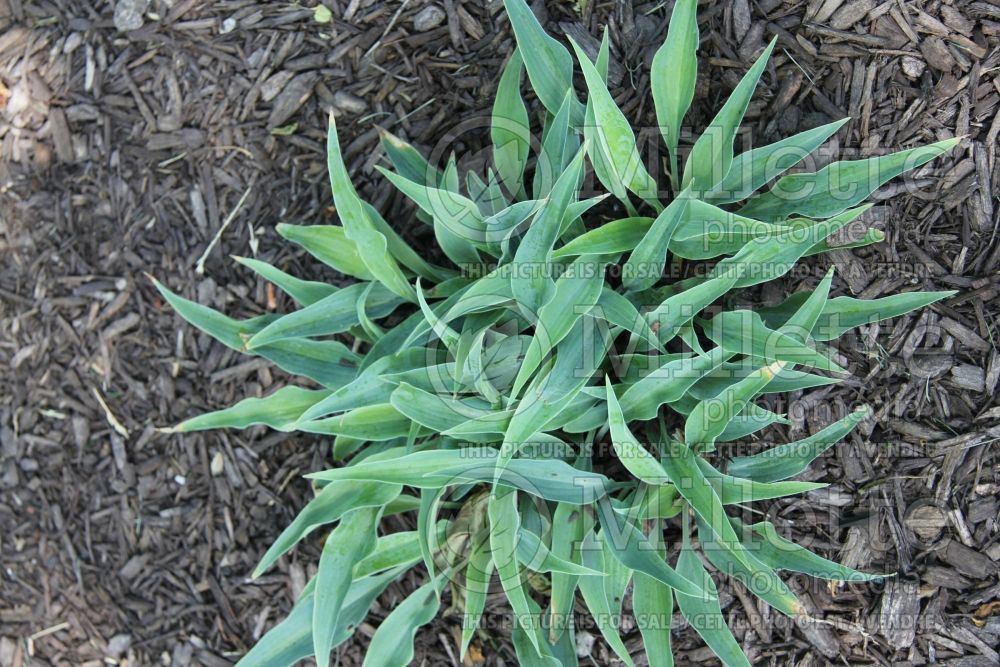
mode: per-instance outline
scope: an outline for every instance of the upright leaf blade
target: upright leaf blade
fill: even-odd
[[[386,237],[376,229],[355,190],[342,158],[337,133],[335,116],[330,113],[327,149],[329,175],[334,198],[346,235],[357,246],[358,252],[365,266],[388,290],[409,301],[415,301],[415,295],[412,287],[395,260],[389,252]]]
[[[574,49],[585,77],[599,130],[597,134],[598,141],[590,144],[590,150],[601,150],[613,172],[611,176],[641,198],[650,202],[655,207],[659,207],[656,184],[643,164],[636,145],[636,140],[631,125],[619,109],[594,65],[571,37],[570,42]]]
[[[473,536],[474,541],[471,547],[469,561],[465,571],[465,591],[460,655],[465,656],[471,641],[478,626],[484,610],[489,587],[489,583],[495,566],[492,556],[489,534],[484,532],[481,536]]]
[[[504,590],[513,610],[515,621],[527,635],[536,653],[540,652],[540,618],[532,613],[522,577],[523,571],[517,560],[517,540],[520,524],[516,501],[517,495],[514,490],[495,486],[489,500],[488,511],[490,526],[490,545],[494,562]]]
[[[536,199],[541,199],[550,195],[555,183],[569,162],[579,149],[580,143],[576,129],[571,125],[571,118],[574,105],[578,103],[572,91],[567,92],[556,114],[547,118],[543,128],[540,148],[535,165],[533,181],[533,194]]]
[[[666,39],[654,55],[650,73],[652,94],[658,123],[669,153],[671,167],[670,174],[675,191],[679,189],[680,177],[678,170],[678,148],[681,126],[693,98],[697,77],[697,50],[700,36],[697,21],[697,0],[679,0],[674,5],[671,15]]]
[[[586,530],[583,514],[579,507],[564,503],[558,503],[553,513],[551,534],[552,538],[551,552],[558,557],[582,566],[582,558],[579,547]],[[549,641],[554,644],[573,623],[573,607],[578,580],[578,576],[574,574],[554,572],[551,579],[551,604],[549,616]]]
[[[634,663],[613,619],[617,618],[607,594],[603,579],[608,577],[582,576],[579,580],[579,587],[585,603],[606,642],[619,658],[630,667],[634,667]],[[602,540],[596,532],[590,531],[585,537],[581,547],[583,558],[583,564],[593,570],[610,573],[611,566],[606,564]]]
[[[688,213],[690,200],[686,192],[682,192],[660,213],[648,231],[633,251],[623,268],[623,284],[628,290],[637,291],[647,289],[660,280],[665,266],[668,246],[676,230]]]
[[[530,146],[530,130],[528,113],[520,94],[520,84],[523,67],[523,61],[519,50],[515,50],[508,61],[500,78],[493,107],[491,129],[491,137],[493,144],[493,156],[500,182],[515,196],[521,191],[523,174],[527,162]]]
[[[685,440],[688,446],[704,450],[710,450],[729,424],[747,405],[774,377],[784,366],[785,362],[776,362],[747,376],[722,392],[719,396],[700,401],[685,422]]]
[[[328,667],[330,651],[333,645],[340,613],[351,584],[354,566],[374,549],[377,522],[382,508],[366,508],[350,511],[326,540],[320,560],[316,581],[312,623],[314,651],[318,667]]]
[[[702,193],[709,191],[727,175],[733,162],[733,146],[736,134],[757,84],[764,70],[777,40],[774,38],[737,86],[713,120],[696,142],[689,155],[685,165],[682,187],[689,188],[701,198]],[[741,212],[745,215],[753,217],[750,213]]]
[[[650,667],[673,667],[674,663],[671,644],[671,629],[674,604],[672,587],[645,573],[637,570],[634,575],[635,579],[632,604],[635,617],[642,637],[642,641]],[[654,521],[649,541],[656,550],[656,557],[666,559],[662,539],[662,529],[659,521]]]
[[[618,458],[630,473],[642,482],[653,485],[661,485],[667,483],[668,477],[662,466],[638,441],[628,428],[623,414],[609,377],[605,376],[608,417],[612,445]]]
[[[714,583],[690,544],[685,526],[683,543],[677,566],[678,572],[689,578],[703,582],[703,586],[714,594],[713,596],[688,596],[678,593],[677,600],[681,612],[695,630],[715,653],[726,667],[751,667],[751,664],[730,630],[723,615]]]
[[[539,309],[535,333],[527,350],[511,390],[511,396],[517,396],[527,381],[537,369],[543,360],[567,335],[575,323],[589,311],[599,300],[604,282],[604,263],[590,259],[577,259],[556,281],[552,299]]]
[[[582,171],[584,148],[580,149],[568,168],[557,179],[547,205],[543,207],[523,237],[514,256],[511,277],[511,289],[514,297],[528,312],[529,319],[534,319],[539,309],[550,300],[554,291],[554,283],[547,268],[550,254],[559,235],[562,219],[569,204],[575,200],[580,176]]]
[[[432,620],[440,607],[440,590],[447,581],[442,574],[416,590],[394,608],[376,630],[363,661],[363,667],[399,667],[409,664],[414,654],[413,638],[417,630]]]
[[[531,54],[524,60],[529,78],[538,98],[550,113],[556,114],[567,92],[572,90],[573,63],[572,58],[564,46],[546,33],[524,0],[504,0],[504,4],[515,35],[519,51],[524,54]],[[582,106],[574,98],[577,122],[582,118]]]

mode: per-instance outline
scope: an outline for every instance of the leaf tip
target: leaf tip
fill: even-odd
[[[851,415],[859,418],[863,418],[867,417],[871,415],[873,411],[870,405],[863,405],[854,411]]]

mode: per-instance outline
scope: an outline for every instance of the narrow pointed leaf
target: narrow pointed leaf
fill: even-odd
[[[553,513],[551,535],[551,553],[561,559],[582,566],[582,559],[579,547],[586,530],[583,513],[579,507],[566,503],[558,503]],[[551,579],[551,605],[548,619],[549,627],[549,641],[554,644],[573,623],[572,615],[578,580],[577,575],[559,572],[553,572]]]
[[[468,648],[481,619],[485,607],[490,581],[495,565],[492,558],[492,553],[488,534],[484,532],[472,545],[468,564],[465,570],[465,594],[462,621],[463,619],[460,654],[464,657],[467,653]]]
[[[335,286],[320,282],[303,280],[293,276],[265,262],[253,258],[233,257],[237,262],[250,268],[262,277],[273,283],[288,294],[299,303],[305,307],[330,295],[338,290]]]
[[[348,239],[355,243],[362,261],[372,275],[390,291],[406,300],[416,301],[412,286],[393,257],[389,252],[385,236],[375,228],[354,188],[342,158],[337,133],[335,117],[332,113],[329,118],[329,128],[327,144],[327,157],[331,186],[338,213]]]
[[[719,396],[700,401],[685,422],[685,442],[691,447],[702,450],[709,450],[734,418],[741,413],[748,403],[760,393],[763,389],[784,366],[784,362],[776,362],[747,376],[722,392]]]
[[[576,322],[569,333],[557,347],[555,362],[550,372],[538,375],[521,399],[505,433],[497,463],[498,473],[503,470],[522,443],[529,442],[532,435],[541,430],[567,406],[580,393],[604,359],[612,338],[607,330],[593,331],[593,325],[587,316]]]
[[[363,667],[398,667],[409,664],[414,654],[413,638],[418,629],[433,620],[440,607],[440,590],[447,581],[443,574],[419,588],[398,604],[379,626],[372,638],[363,662]]]
[[[443,227],[456,238],[474,244],[485,246],[487,238],[485,221],[476,203],[459,193],[411,181],[400,175],[384,169],[380,167],[376,167],[392,184],[435,220],[435,225]]]
[[[263,424],[275,429],[285,431],[294,429],[294,424],[305,411],[333,393],[325,390],[310,390],[293,386],[286,386],[263,398],[247,398],[229,408],[205,414],[186,420],[175,427],[170,431],[183,432],[220,428],[246,428],[252,425]]]
[[[815,246],[842,229],[869,209],[872,205],[864,205],[841,213],[827,220],[815,221],[798,219],[768,235],[752,239],[733,256],[720,261],[708,275],[717,275],[735,266],[743,267],[743,274],[736,287],[747,287],[778,278],[784,275]]]
[[[527,381],[537,369],[546,355],[557,346],[570,331],[575,323],[589,311],[599,300],[604,283],[604,269],[605,263],[591,259],[577,259],[556,281],[552,299],[540,308],[533,336],[511,391],[511,396],[517,396]]]
[[[358,407],[340,415],[323,419],[298,422],[297,429],[303,432],[347,437],[372,441],[385,441],[407,436],[412,421],[388,403]]]
[[[687,214],[690,200],[686,193],[682,192],[658,215],[653,224],[636,247],[623,267],[623,284],[628,290],[637,291],[648,289],[661,278],[666,262],[667,249],[675,231]]]
[[[608,552],[629,569],[641,572],[678,591],[690,595],[706,595],[710,594],[700,581],[690,579],[682,575],[669,566],[649,538],[630,522],[619,518],[604,499],[598,505],[598,514],[601,521],[603,540]]]
[[[516,196],[522,187],[522,179],[530,148],[530,133],[528,113],[520,94],[520,84],[523,67],[523,62],[519,51],[515,50],[508,61],[500,78],[493,107],[491,129],[491,137],[493,144],[493,157],[500,183]]]
[[[432,265],[404,241],[400,235],[390,226],[376,209],[366,202],[361,202],[376,230],[385,237],[388,251],[398,262],[416,274],[431,282],[441,282],[456,276],[453,271]]]
[[[827,301],[810,334],[814,340],[823,341],[833,340],[852,328],[902,315],[955,295],[956,291],[939,291],[937,292],[911,292],[897,294],[877,299],[865,300],[844,296],[837,297]],[[783,326],[802,303],[809,294],[801,292],[793,295],[780,305],[773,308],[763,308],[758,311],[768,326]]]
[[[734,354],[721,348],[715,348],[706,356],[690,357],[670,360],[654,371],[630,386],[619,398],[626,421],[653,419],[661,405],[679,400],[684,396],[693,384],[723,363]]]
[[[368,287],[367,283],[357,283],[341,289],[329,296],[306,307],[283,316],[262,329],[246,341],[246,348],[251,350],[286,339],[327,335],[344,332],[351,327],[359,324],[356,303]],[[366,302],[368,315],[376,319],[386,316],[402,303],[402,299],[377,284],[368,295]]]
[[[751,195],[777,176],[800,162],[837,132],[850,118],[845,118],[797,134],[793,136],[759,148],[754,149],[735,157],[729,170],[722,182],[705,194],[705,200],[719,204],[730,203],[744,199]]]
[[[671,176],[676,191],[678,188],[680,176],[678,172],[678,146],[682,123],[693,99],[697,75],[697,50],[700,36],[697,21],[697,0],[680,0],[673,6],[666,38],[653,57],[650,74],[652,95],[655,107],[657,122],[663,135],[670,157]]]
[[[748,550],[752,551],[760,560],[777,569],[803,573],[814,577],[832,581],[861,582],[881,580],[894,575],[861,572],[822,557],[784,538],[778,534],[773,524],[766,521],[751,525],[743,524],[736,519],[736,526],[741,529],[741,534]]]
[[[766,66],[777,40],[775,37],[752,66],[692,148],[685,165],[682,187],[689,188],[701,199],[701,193],[709,191],[727,175],[733,162],[733,146],[736,135],[757,84]],[[741,211],[744,215],[753,216]]]
[[[642,638],[642,642],[650,667],[673,667],[674,663],[671,644],[671,632],[674,604],[672,587],[641,571],[637,570],[634,575],[635,583],[632,602],[633,610]],[[662,529],[659,521],[654,521],[649,541],[651,547],[655,548],[656,556],[665,560],[666,556],[662,538]]]
[[[548,118],[543,129],[540,151],[537,157],[532,185],[533,194],[536,199],[541,199],[549,196],[557,180],[580,147],[580,140],[576,130],[571,124],[571,118],[574,108],[578,103],[572,90],[568,90],[565,94],[563,101],[555,115]]]
[[[348,237],[344,228],[338,225],[294,225],[282,223],[276,226],[277,232],[284,238],[301,246],[314,257],[337,271],[360,280],[373,280],[374,276],[362,260],[356,243]]]
[[[781,361],[838,372],[847,372],[823,354],[800,342],[790,335],[781,331],[768,328],[756,311],[736,310],[721,313],[711,320],[705,332],[708,337],[721,347],[736,353],[748,355],[768,362]]]
[[[748,568],[754,567],[742,547],[725,511],[724,506],[714,487],[704,474],[697,462],[698,458],[691,449],[684,444],[674,441],[669,441],[664,444],[663,466],[680,495],[688,502],[697,515],[709,525],[723,547],[729,550],[731,556]],[[684,573],[679,567],[678,572],[684,577]]]
[[[654,309],[645,315],[646,322],[656,333],[658,340],[665,344],[675,337],[682,327],[693,319],[696,315],[718,299],[732,290],[742,276],[741,267],[734,266],[691,288],[669,297]]]
[[[264,357],[289,373],[307,376],[327,387],[339,388],[351,381],[358,370],[353,364],[357,357],[338,341],[315,341],[299,338],[289,338],[251,351],[251,355]],[[277,319],[273,316],[263,316],[242,321],[232,319],[212,309],[179,296],[154,279],[154,284],[167,302],[188,322],[233,350],[244,352],[245,341]]]
[[[420,488],[439,488],[464,482],[480,482],[493,481],[498,454],[496,449],[484,447],[467,447],[461,450],[441,450],[416,452],[385,460],[364,461],[355,465],[307,474],[307,477],[320,480],[364,480],[395,484],[404,484]],[[604,475],[577,470],[565,462],[557,460],[512,459],[498,483],[545,499],[579,505],[591,502],[605,495],[610,487],[609,481]]]
[[[620,660],[630,667],[635,666],[614,622],[617,617],[609,600],[603,581],[608,577],[584,576],[579,578],[579,588],[584,601],[604,639]],[[602,541],[592,530],[586,536],[581,547],[584,565],[596,571],[610,572],[611,566],[606,564]]]
[[[538,572],[547,572],[569,574],[578,576],[583,575],[592,575],[601,576],[601,573],[553,554],[537,534],[522,527],[516,546],[518,559],[527,569]]]
[[[570,41],[575,51],[586,81],[589,93],[589,102],[593,105],[594,113],[599,129],[596,141],[590,145],[590,150],[601,150],[608,166],[613,170],[611,176],[639,197],[657,205],[657,186],[643,164],[636,143],[635,136],[630,123],[619,109],[594,65],[571,37]]]
[[[520,522],[517,506],[517,493],[509,488],[495,487],[489,499],[488,510],[490,525],[490,545],[494,561],[502,585],[515,617],[515,622],[524,630],[536,653],[540,651],[540,619],[531,613],[525,584],[522,580],[523,572],[517,561],[517,545]]]
[[[829,486],[822,483],[787,481],[765,482],[737,477],[720,472],[704,459],[699,457],[697,461],[700,468],[706,479],[713,487],[724,505],[751,504],[758,501],[778,498],[802,494]]]
[[[803,606],[796,596],[776,574],[772,568],[757,558],[755,554],[746,548],[745,543],[741,543],[744,559],[750,562],[750,567],[732,557],[731,550],[722,547],[714,534],[704,521],[697,520],[700,547],[710,563],[718,570],[742,583],[749,591],[778,611],[793,618],[802,612]]]
[[[406,179],[418,183],[437,187],[443,181],[440,171],[428,163],[416,148],[381,127],[377,128],[382,146],[397,172]]]
[[[642,482],[653,485],[660,485],[668,482],[668,478],[659,461],[646,450],[629,430],[617,398],[611,384],[610,378],[605,377],[608,411],[608,422],[610,430],[612,445],[618,458],[630,473]]]
[[[541,102],[552,115],[556,114],[567,92],[573,89],[573,63],[572,58],[564,46],[547,34],[524,0],[504,0],[504,4],[515,35],[519,52],[530,55],[524,61],[532,87]],[[577,119],[582,119],[582,107],[576,114]],[[581,107],[577,101],[576,106]]]
[[[380,514],[379,508],[365,508],[352,511],[342,518],[336,529],[327,538],[320,558],[315,587],[312,619],[314,652],[318,667],[327,667],[330,663],[329,655],[333,644],[341,610],[352,582],[352,573],[355,565],[374,549],[376,525]]]
[[[681,613],[726,667],[752,667],[728,626],[717,597],[715,585],[696,554],[689,544],[686,535],[677,565],[678,572],[691,579],[704,582],[705,588],[716,595],[710,596],[688,596],[678,593],[677,600]]]
[[[791,478],[803,472],[818,457],[849,434],[858,424],[870,415],[870,410],[866,407],[856,411],[808,437],[794,442],[774,447],[752,456],[732,458],[726,469],[729,474],[762,482],[771,482]]]
[[[645,236],[654,222],[654,218],[642,217],[630,217],[612,221],[579,236],[557,249],[552,254],[553,258],[560,258],[578,255],[586,255],[615,254],[633,250]]]
[[[832,283],[834,270],[832,266],[825,277],[809,295],[795,313],[780,327],[780,331],[804,343],[808,342],[820,316],[824,310]]]
[[[551,252],[560,232],[562,218],[569,204],[575,201],[579,179],[582,170],[584,149],[581,149],[555,184],[548,202],[536,217],[522,239],[514,256],[514,271],[511,276],[511,288],[516,301],[529,310],[532,317],[553,296],[554,282],[545,270]]]
[[[390,484],[351,480],[327,484],[299,513],[290,525],[286,527],[265,553],[253,574],[255,578],[259,576],[299,541],[317,527],[337,520],[347,512],[356,509],[368,507],[380,507],[387,504],[400,495],[401,489],[400,484]]]
[[[740,210],[740,214],[764,220],[782,220],[796,213],[812,219],[831,217],[863,201],[879,187],[898,175],[918,167],[949,151],[959,143],[960,138],[953,138],[931,144],[878,157],[861,160],[835,162],[815,173],[792,174],[779,179],[769,191],[752,199]]]

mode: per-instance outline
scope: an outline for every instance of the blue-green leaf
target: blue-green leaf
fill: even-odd
[[[500,182],[516,197],[522,189],[522,180],[530,148],[530,130],[528,113],[520,94],[520,84],[523,67],[523,61],[519,51],[515,50],[506,64],[498,85],[492,113],[491,134],[493,145],[493,156]]]
[[[334,200],[347,237],[355,244],[362,261],[371,274],[391,292],[409,301],[415,301],[415,296],[411,285],[395,260],[389,252],[386,237],[376,229],[355,190],[342,158],[337,134],[335,116],[330,113],[327,146],[328,167]]]
[[[504,0],[504,4],[515,35],[519,51],[526,55],[525,64],[532,87],[541,102],[552,115],[556,114],[567,92],[573,90],[573,63],[572,58],[564,46],[547,34],[524,0]],[[576,102],[576,107],[580,108],[576,114],[577,122],[582,119],[583,106]]]
[[[954,148],[962,139],[954,138],[883,156],[860,160],[835,162],[815,173],[792,174],[779,179],[769,191],[750,200],[738,213],[763,220],[782,220],[795,213],[811,218],[831,217],[863,201],[879,187],[898,175],[922,165]]]
[[[650,73],[652,94],[658,123],[669,153],[671,166],[670,173],[675,191],[679,189],[678,157],[677,153],[681,126],[693,98],[697,76],[697,50],[699,42],[699,31],[697,21],[697,0],[678,0],[672,10],[666,39],[654,55]]]
[[[870,415],[870,409],[864,407],[808,437],[791,443],[776,446],[758,454],[750,456],[733,458],[728,464],[727,471],[733,475],[763,482],[770,482],[790,478],[801,473],[818,457],[849,434],[858,424]]]
[[[727,175],[733,162],[733,146],[735,137],[755,89],[777,41],[775,37],[740,82],[692,148],[685,165],[682,187],[691,189],[700,199],[703,193],[709,191]],[[752,214],[741,211],[745,216],[754,217]]]

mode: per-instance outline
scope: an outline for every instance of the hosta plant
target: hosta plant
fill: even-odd
[[[413,146],[384,131],[381,143],[394,170],[378,170],[415,205],[414,219],[387,221],[352,187],[331,117],[328,148],[329,172],[339,225],[278,225],[278,233],[350,280],[346,286],[303,280],[257,259],[238,260],[300,304],[293,312],[237,321],[157,286],[180,316],[234,350],[263,357],[302,381],[175,426],[179,432],[256,425],[331,437],[330,468],[308,474],[315,496],[266,552],[254,574],[260,575],[305,537],[323,539],[318,569],[287,618],[267,633],[239,664],[285,666],[311,655],[324,667],[390,583],[417,566],[424,583],[393,607],[371,638],[364,665],[407,665],[414,655],[413,636],[447,603],[461,615],[461,653],[476,636],[491,581],[498,581],[509,601],[511,640],[521,664],[576,665],[577,600],[621,662],[633,664],[617,625],[628,598],[651,665],[671,665],[671,621],[675,608],[726,665],[750,664],[723,616],[710,568],[735,579],[780,613],[795,617],[806,612],[779,574],[784,569],[842,582],[879,578],[833,563],[783,538],[769,522],[745,522],[737,516],[748,503],[810,491],[823,485],[791,480],[868,416],[863,407],[799,440],[733,458],[729,444],[788,421],[758,402],[761,396],[834,384],[846,376],[828,344],[846,330],[924,307],[950,292],[909,292],[874,300],[829,296],[834,272],[772,307],[734,308],[734,296],[752,303],[756,285],[780,278],[805,257],[883,240],[874,228],[834,244],[833,235],[862,219],[865,198],[886,181],[951,149],[954,139],[866,160],[834,162],[815,172],[789,170],[839,130],[841,120],[735,156],[735,135],[775,44],[769,44],[689,150],[681,151],[681,125],[694,95],[698,38],[695,0],[678,0],[651,70],[652,95],[666,159],[640,155],[633,130],[606,87],[609,52],[607,34],[594,60],[546,34],[523,0],[505,0],[517,45],[499,80],[491,122],[492,163],[481,171],[428,162]],[[439,248],[429,252],[406,244],[398,230],[427,224]],[[384,532],[385,517],[409,513],[413,531]],[[541,108],[534,117],[521,95],[525,71]],[[607,194],[581,196],[582,183],[597,181]]]

